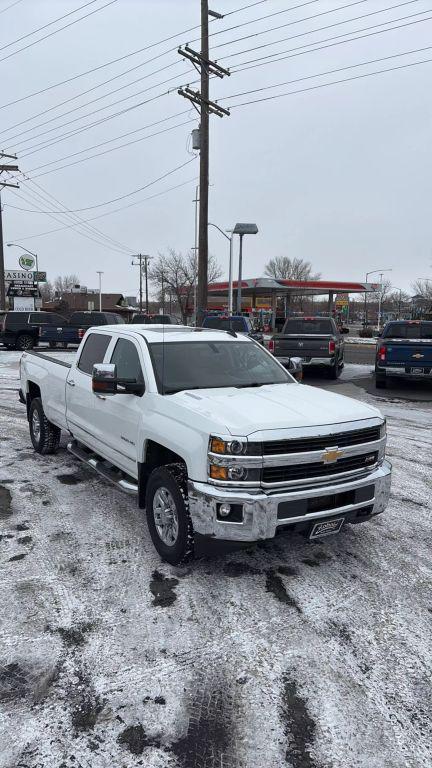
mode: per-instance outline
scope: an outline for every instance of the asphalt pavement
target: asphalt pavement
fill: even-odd
[[[424,402],[413,402],[410,389],[402,399],[392,391],[375,392],[369,364],[347,365],[339,382],[309,375],[306,382],[379,406],[388,419],[388,454],[395,468],[389,509],[375,521],[343,528],[339,535],[311,543],[300,536],[284,536],[241,551],[202,557],[186,568],[173,568],[160,561],[151,544],[143,517],[135,502],[77,463],[65,449],[66,435],[56,456],[42,457],[32,451],[24,409],[17,399],[19,353],[0,352],[0,762],[0,768],[245,768],[425,768],[432,766],[431,731],[431,520],[432,391]]]

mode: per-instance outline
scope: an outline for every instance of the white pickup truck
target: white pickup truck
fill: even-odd
[[[283,531],[300,532],[314,538],[338,532],[343,524],[364,522],[385,510],[390,493],[391,465],[385,460],[386,424],[379,410],[358,401],[297,383],[275,358],[254,340],[228,332],[173,326],[114,326],[89,328],[71,364],[34,351],[22,354],[20,399],[26,404],[32,442],[37,453],[48,454],[57,451],[62,429],[70,433],[69,451],[124,491],[137,496],[139,507],[145,509],[150,535],[161,557],[174,565],[192,558],[197,536],[241,542],[272,538]]]

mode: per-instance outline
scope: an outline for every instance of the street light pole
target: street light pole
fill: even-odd
[[[237,314],[241,316],[242,296],[241,286],[242,280],[242,269],[243,247],[243,235],[241,232],[240,237],[239,252],[238,275],[238,279],[237,302]]]
[[[233,308],[233,262],[232,264],[233,256],[233,230],[226,230],[231,233],[229,237],[218,225],[208,222],[209,226],[212,226],[218,230],[225,238],[229,240],[230,245],[229,256],[229,282],[228,305],[228,314],[232,316]]]
[[[102,312],[102,275],[105,272],[101,271],[96,271],[99,276],[99,311]]]
[[[366,275],[366,284],[368,281],[369,275],[376,274],[381,274],[381,277],[384,272],[392,271],[392,267],[387,269],[379,269],[367,272]],[[366,329],[367,325],[367,294],[365,290],[364,311],[364,326]]]
[[[252,223],[237,223],[233,230],[233,234],[238,234],[240,237],[239,262],[238,284],[237,297],[237,310],[238,314],[241,314],[241,293],[242,271],[243,243],[243,236],[247,234],[258,234],[258,228],[256,224]]]

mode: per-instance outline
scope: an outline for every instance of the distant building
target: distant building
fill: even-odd
[[[60,296],[52,300],[43,302],[42,309],[46,311],[53,311],[68,316],[77,311],[99,311],[99,292],[78,292],[74,291],[63,292]],[[114,312],[123,316],[126,321],[131,319],[132,315],[136,312],[136,307],[129,304],[128,299],[121,294],[107,293],[102,293],[102,311]]]

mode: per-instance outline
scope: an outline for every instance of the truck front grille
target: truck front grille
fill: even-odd
[[[357,456],[343,458],[334,463],[328,464],[321,462],[273,467],[264,467],[262,475],[263,483],[268,484],[290,482],[302,480],[313,480],[317,478],[322,478],[363,469],[366,470],[371,468],[377,463],[378,457],[378,452],[374,452]]]
[[[343,447],[357,445],[380,440],[380,426],[370,428],[362,429],[316,437],[310,437],[288,440],[268,441],[263,443],[263,453],[265,456],[306,452],[324,449],[331,446]]]

